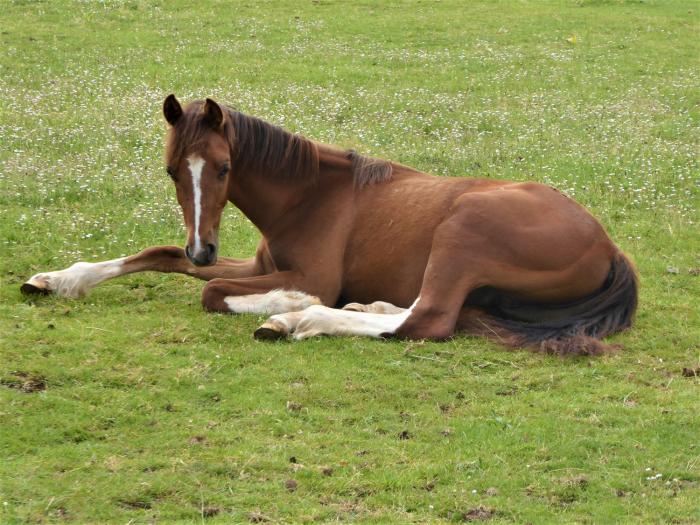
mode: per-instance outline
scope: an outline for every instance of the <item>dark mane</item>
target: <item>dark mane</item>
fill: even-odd
[[[319,174],[319,158],[317,146],[314,142],[299,135],[291,133],[277,126],[268,123],[258,118],[246,115],[236,111],[228,110],[228,120],[233,123],[235,139],[232,150],[233,154],[232,162],[241,169],[248,169],[261,175],[286,180],[305,178],[315,182]]]
[[[391,179],[393,171],[392,164],[386,160],[360,155],[354,150],[349,150],[346,156],[351,160],[355,186],[358,188],[373,184],[387,181]]]
[[[319,157],[318,144],[308,139],[256,118],[221,106],[226,116],[224,120],[224,135],[231,147],[232,161],[237,168],[275,179],[289,181],[293,180],[315,182],[319,175]],[[171,131],[167,140],[166,157],[171,163],[178,162],[184,156],[186,149],[199,144],[210,130],[210,126],[202,116],[203,101],[194,101],[185,108],[183,114]],[[343,152],[351,162],[355,187],[359,188],[371,184],[385,181],[391,179],[392,165],[388,161],[360,155],[353,150]]]

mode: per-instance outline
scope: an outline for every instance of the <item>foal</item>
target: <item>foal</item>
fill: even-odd
[[[508,346],[528,346],[552,353],[601,353],[606,347],[598,339],[630,327],[637,303],[637,281],[631,264],[610,239],[598,221],[574,201],[546,185],[483,179],[434,177],[402,165],[319,144],[208,100],[181,106],[173,94],[164,101],[164,116],[170,126],[166,154],[167,171],[174,183],[187,230],[186,247],[153,247],[130,257],[98,263],[78,263],[65,270],[35,275],[21,287],[25,293],[50,293],[76,298],[106,279],[141,271],[178,272],[209,281],[202,292],[202,304],[206,310],[236,313],[263,313],[273,315],[254,334],[259,338],[293,337],[300,340],[320,334],[356,335],[442,340],[459,331],[488,336]],[[255,256],[248,260],[218,257],[218,231],[223,208],[231,201],[259,228],[262,237]]]

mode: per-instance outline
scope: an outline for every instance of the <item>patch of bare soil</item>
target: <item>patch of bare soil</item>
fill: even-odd
[[[266,523],[271,521],[271,519],[260,512],[258,511],[254,511],[249,513],[248,518],[251,523]]]
[[[124,498],[117,500],[120,505],[125,508],[137,510],[144,510],[152,508],[152,503],[146,500],[138,498]]]
[[[22,371],[15,371],[10,373],[12,377],[8,378],[0,378],[0,385],[15,389],[25,393],[33,393],[45,390],[47,386],[46,378],[40,374],[35,374]]]
[[[203,517],[212,517],[218,515],[221,511],[222,510],[218,507],[212,506],[207,506],[202,509],[202,513]]]
[[[561,478],[558,480],[561,484],[569,486],[574,486],[583,487],[588,484],[588,477],[584,474],[579,474],[577,475],[569,476]]]
[[[464,516],[464,521],[483,521],[488,520],[493,517],[495,513],[495,509],[488,507],[482,506],[478,506],[466,512]]]

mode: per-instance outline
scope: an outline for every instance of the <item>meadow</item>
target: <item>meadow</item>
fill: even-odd
[[[0,17],[0,523],[447,523],[696,523],[700,521],[700,59],[700,2],[675,0],[459,1],[273,1],[5,0]],[[199,304],[202,283],[180,275],[140,274],[106,282],[82,300],[21,296],[19,284],[36,272],[131,254],[151,245],[185,243],[181,214],[163,164],[163,98],[173,91],[183,102],[207,96],[316,140],[395,160],[441,176],[538,180],[555,186],[588,207],[637,265],[641,282],[640,308],[633,329],[610,340],[625,348],[607,357],[566,359],[504,349],[481,338],[459,337],[444,343],[319,338],[300,343],[255,341],[251,335],[265,316],[206,314]],[[259,236],[249,221],[230,205],[223,214],[221,254],[240,257],[252,255]]]

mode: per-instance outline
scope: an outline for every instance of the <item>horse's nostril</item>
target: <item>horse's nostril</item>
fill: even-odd
[[[197,266],[207,266],[215,263],[216,259],[217,246],[214,244],[206,243],[201,250],[195,252],[189,244],[185,246],[185,254],[191,263]]]

